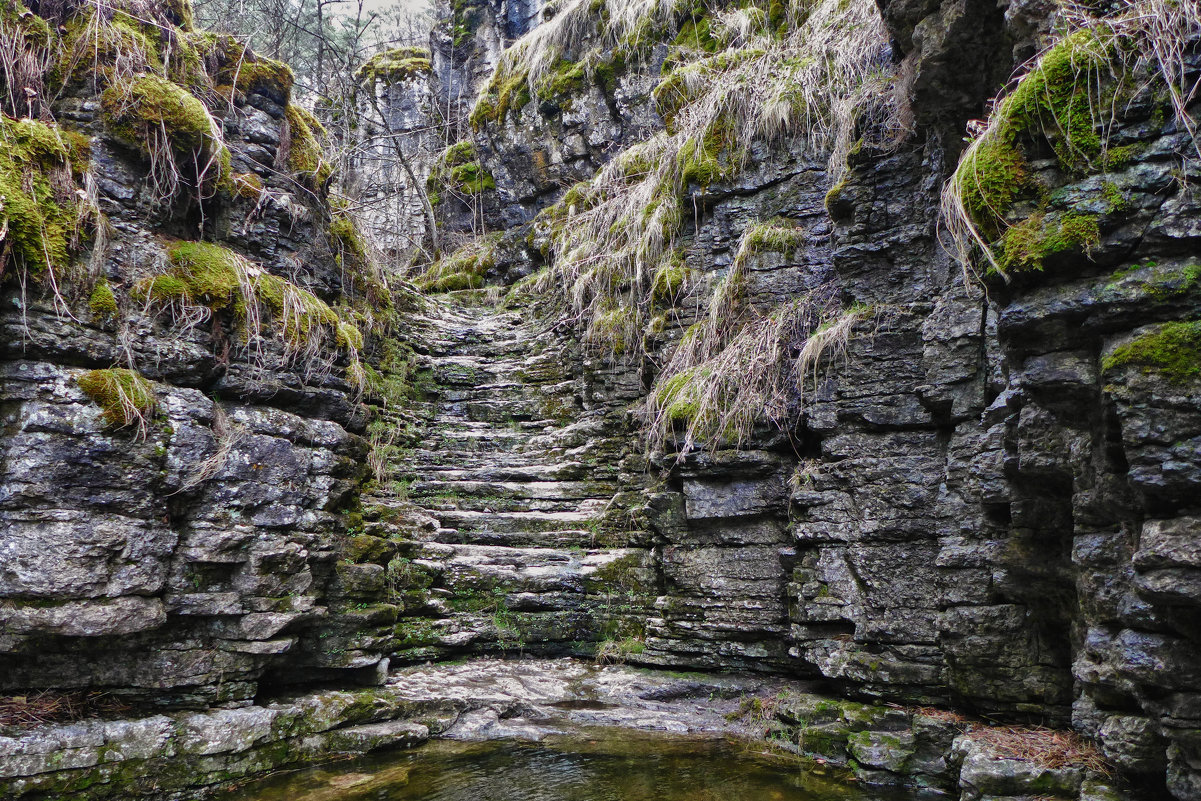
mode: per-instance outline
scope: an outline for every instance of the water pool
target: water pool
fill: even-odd
[[[729,740],[642,732],[620,729],[602,729],[550,736],[537,743],[507,740],[484,742],[435,741],[410,751],[395,751],[270,777],[222,795],[220,801],[901,801],[910,795],[857,785],[838,771],[772,752],[764,746]]]

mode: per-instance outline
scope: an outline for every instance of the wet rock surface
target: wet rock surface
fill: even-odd
[[[538,739],[597,726],[758,739],[766,737],[779,748],[830,764],[851,766],[860,782],[927,789],[932,795],[974,801],[980,797],[1127,798],[1098,776],[1080,768],[1053,769],[1025,759],[1006,758],[974,739],[965,722],[894,706],[858,704],[811,693],[808,685],[779,678],[701,673],[671,673],[563,659],[474,660],[460,664],[407,668],[393,673],[383,687],[355,692],[331,691],[277,701],[268,705],[194,714],[161,715],[135,720],[42,727],[17,739],[3,738],[0,765],[7,797],[26,799],[126,798],[132,796],[167,799],[204,797],[246,776],[321,759],[417,745],[432,737],[465,740]]]

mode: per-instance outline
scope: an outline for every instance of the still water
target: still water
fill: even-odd
[[[221,801],[902,801],[909,796],[861,787],[834,773],[787,756],[772,755],[762,745],[612,729],[549,737],[540,743],[501,741],[478,743],[435,741],[411,751],[398,751],[267,778],[221,797]]]

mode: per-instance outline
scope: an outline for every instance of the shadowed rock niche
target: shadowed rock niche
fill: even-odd
[[[1101,8],[967,2],[817,2],[639,6],[578,0],[564,4],[456,2],[440,10],[428,51],[382,54],[358,72],[388,128],[418,154],[389,189],[404,215],[368,215],[362,223],[388,248],[438,232],[440,252],[385,275],[332,184],[351,193],[369,157],[337,180],[322,154],[320,122],[291,98],[291,72],[227,39],[197,32],[175,7],[155,8],[153,30],[199,58],[102,69],[96,79],[60,68],[44,109],[6,107],[0,171],[9,222],[0,323],[0,693],[107,693],[129,721],[86,723],[87,731],[0,737],[0,786],[21,798],[155,796],[147,778],[174,748],[196,773],[163,784],[179,795],[279,767],[443,736],[535,736],[548,725],[691,726],[679,700],[720,699],[696,727],[782,741],[791,750],[852,768],[861,781],[932,789],[954,798],[1201,798],[1198,545],[1201,487],[1201,155],[1196,140],[1201,21],[1193,7],[1128,0]],[[91,9],[3,10],[27,48],[67,48]],[[89,741],[140,743],[124,726],[154,730],[158,749],[120,761]],[[225,726],[257,733],[203,764],[203,732]],[[358,153],[386,153],[391,143],[368,139]]]

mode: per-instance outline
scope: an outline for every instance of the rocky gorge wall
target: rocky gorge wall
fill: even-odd
[[[456,82],[479,93],[456,151],[441,158],[452,179],[487,174],[467,210],[438,209],[444,230],[464,234],[482,219],[491,231],[416,276],[431,298],[372,339],[361,296],[320,189],[280,167],[285,99],[251,87],[221,116],[235,174],[259,174],[265,191],[252,201],[229,192],[187,213],[153,217],[138,202],[150,165],[113,142],[86,91],[55,112],[60,125],[89,134],[101,208],[115,228],[104,266],[124,323],[80,310],[81,324],[8,289],[4,456],[4,689],[101,688],[162,705],[247,704],[289,682],[382,682],[389,666],[476,655],[571,654],[668,668],[783,673],[852,699],[950,707],[1000,720],[1071,727],[1090,738],[1144,797],[1198,798],[1196,576],[1199,455],[1196,143],[1153,73],[1128,82],[1097,151],[1077,152],[1060,127],[1007,118],[1001,174],[963,185],[1005,278],[978,252],[968,279],[949,245],[941,192],[965,164],[986,171],[979,144],[965,156],[964,125],[984,112],[1019,63],[1051,43],[1064,17],[1038,5],[948,2],[819,4],[745,12],[799,69],[794,39],[814,13],[856,13],[880,26],[863,83],[887,85],[895,126],[881,136],[862,107],[846,142],[813,146],[804,132],[745,141],[718,125],[689,140],[680,131],[699,102],[687,70],[737,86],[739,60],[763,43],[722,34],[725,8],[671,7],[630,25],[623,5],[576,3],[544,10],[543,25],[498,33],[506,9],[454,6],[434,36],[433,68],[400,87],[434,96]],[[196,230],[313,292],[363,327],[363,396],[353,381],[359,348],[333,348],[333,368],[309,373],[284,354],[256,369],[239,358],[236,313],[176,334],[131,291]],[[590,213],[684,152],[671,199],[642,197],[625,226],[661,221],[671,244],[641,277],[586,284],[564,271]],[[720,353],[763,320],[783,321],[772,346],[801,366],[740,430],[730,416],[705,438],[701,379],[720,371]],[[150,379],[163,416],[142,439],[110,426],[76,377],[120,362]],[[674,355],[708,334],[718,340],[705,359],[679,372]],[[1185,86],[1201,75],[1195,25],[1182,61]],[[538,74],[529,44],[539,37],[556,57]],[[580,288],[585,305],[555,292],[556,282]],[[679,134],[679,151],[639,149]],[[1033,70],[1007,92],[1044,80],[1049,73]],[[749,357],[734,386],[756,382]],[[864,765],[881,756],[856,739]],[[351,726],[380,720],[354,709]]]
[[[942,230],[940,191],[961,157],[963,127],[1020,62],[1045,48],[1062,19],[1025,5],[882,3],[881,8],[912,127],[888,147],[854,147],[836,187],[822,158],[777,145],[753,151],[749,166],[732,176],[686,183],[687,211],[681,224],[685,278],[661,329],[646,328],[644,359],[598,356],[651,388],[677,343],[704,314],[705,301],[740,259],[740,241],[754,226],[781,219],[796,236],[745,261],[748,304],[768,308],[817,286],[835,284],[842,307],[867,309],[841,356],[819,371],[783,431],[763,426],[738,448],[660,457],[661,482],[645,491],[656,587],[634,662],[730,670],[780,670],[826,680],[840,692],[906,702],[948,704],[990,715],[1075,726],[1139,781],[1181,797],[1195,797],[1195,634],[1189,620],[1197,461],[1195,225],[1195,138],[1164,109],[1167,93],[1149,83],[1125,95],[1105,134],[1115,156],[1066,164],[1053,126],[1017,134],[1025,159],[1014,167],[1043,194],[1023,203],[995,201],[1012,234],[1007,276],[966,281]],[[520,58],[500,68],[474,109],[472,146],[497,184],[502,227],[533,221],[524,257],[491,259],[486,275],[528,275],[565,259],[555,248],[555,214],[588,212],[590,200],[562,200],[564,186],[627,154],[663,123],[662,89],[650,97],[666,56],[684,47],[673,33],[708,18],[700,10],[668,23],[658,51],[612,70],[613,54],[584,43],[563,45],[557,71],[508,86]],[[1181,69],[1196,76],[1195,39]],[[995,72],[964,68],[968,63],[998,65]],[[1026,83],[1048,79],[1035,68]],[[1033,243],[1016,239],[1033,228]]]
[[[19,148],[30,134],[50,143],[48,161],[5,162],[5,179],[41,188],[40,168],[65,185],[66,198],[34,196],[39,203],[86,206],[74,253],[40,261],[20,258],[20,247],[50,241],[53,229],[6,184],[6,268],[4,272],[0,532],[0,683],[5,691],[49,687],[65,691],[104,688],[153,705],[204,705],[253,699],[259,679],[270,669],[374,671],[381,658],[299,651],[297,633],[328,617],[344,508],[362,478],[367,414],[353,379],[367,318],[349,307],[373,286],[346,220],[326,201],[328,174],[307,116],[290,103],[291,71],[224,37],[191,31],[190,18],[152,5],[116,11],[69,5],[39,18],[17,2],[3,5],[4,28],[49,67],[25,75],[29,86],[5,85],[9,98],[29,87],[34,120],[4,119],[5,148]],[[59,141],[74,149],[68,166],[58,164]],[[121,59],[144,58],[133,73]],[[169,138],[156,151],[156,129]],[[169,172],[179,185],[163,187]]]

